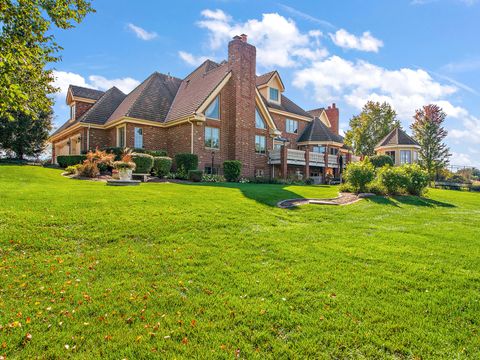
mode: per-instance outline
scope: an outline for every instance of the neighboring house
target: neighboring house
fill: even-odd
[[[243,162],[242,176],[260,176],[273,177],[294,175],[308,177],[331,173],[338,176],[339,161],[345,165],[350,158],[350,151],[343,146],[343,138],[338,135],[339,111],[334,104],[326,109],[321,108],[307,112],[284,95],[285,87],[278,72],[274,71],[256,76],[256,48],[247,42],[247,35],[235,36],[228,46],[228,60],[218,63],[208,60],[183,79],[155,72],[127,95],[114,87],[105,92],[71,85],[68,90],[67,103],[71,109],[70,119],[50,136],[54,163],[58,155],[79,154],[95,148],[116,147],[144,148],[154,150],[165,149],[172,158],[178,153],[193,153],[198,155],[200,169],[210,173],[221,172],[223,161],[235,159]]]
[[[379,143],[375,148],[375,151],[378,155],[383,154],[390,156],[396,166],[418,162],[418,153],[421,147],[420,147],[419,143],[399,128],[395,128],[383,139]]]

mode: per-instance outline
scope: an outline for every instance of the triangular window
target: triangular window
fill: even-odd
[[[266,124],[263,118],[257,108],[256,107],[255,112],[256,128],[259,129],[266,129]]]
[[[220,119],[219,104],[219,96],[217,96],[208,107],[205,112],[205,115],[207,118],[219,120]]]

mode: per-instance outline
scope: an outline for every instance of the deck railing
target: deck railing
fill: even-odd
[[[291,149],[287,149],[287,163],[293,165],[306,165],[305,151],[301,150]],[[309,165],[314,166],[325,167],[325,154],[317,153],[313,152],[309,152]],[[275,149],[269,152],[269,164],[281,164],[281,149]],[[334,168],[338,168],[339,165],[337,155],[328,155],[328,167]],[[346,164],[346,157],[343,158],[344,162],[342,163]]]

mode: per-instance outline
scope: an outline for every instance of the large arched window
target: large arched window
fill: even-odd
[[[262,116],[256,107],[255,112],[256,128],[259,129],[266,129],[266,125],[265,121]]]
[[[220,119],[219,102],[219,96],[217,96],[208,107],[205,112],[205,116],[210,119],[214,119],[218,120]]]

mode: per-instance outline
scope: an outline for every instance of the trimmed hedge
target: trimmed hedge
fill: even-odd
[[[175,162],[177,170],[178,171],[183,171],[188,174],[189,170],[196,170],[198,167],[198,156],[194,154],[186,153],[180,153],[175,155]]]
[[[132,153],[132,161],[136,164],[136,168],[134,172],[134,173],[141,174],[149,174],[153,168],[154,160],[153,156],[149,155],[150,154],[138,153]]]
[[[198,182],[202,181],[203,172],[200,170],[189,170],[188,173],[188,178],[189,180],[194,182]]]
[[[162,157],[167,156],[167,152],[164,150],[149,150],[142,148],[132,148],[132,152],[138,153],[142,153],[150,155],[156,157]]]
[[[226,160],[228,161],[224,161],[223,166],[224,175],[227,181],[231,182],[235,182],[238,181],[241,172],[242,164],[240,161],[236,160]]]
[[[370,161],[375,168],[381,168],[386,165],[394,166],[393,158],[387,155],[375,155],[370,157]]]
[[[58,163],[60,167],[65,168],[69,166],[77,165],[78,164],[82,164],[85,159],[86,161],[86,155],[60,155],[62,156],[57,156],[57,163]]]
[[[172,160],[170,157],[166,157],[162,156],[163,157],[154,157],[154,161],[153,170],[156,176],[163,178],[164,177],[168,174],[169,174],[172,166]]]
[[[409,180],[404,171],[401,167],[396,167],[386,166],[381,168],[378,174],[378,180],[381,185],[385,188],[388,195],[394,195],[402,193],[402,190],[406,189],[408,185]]]

